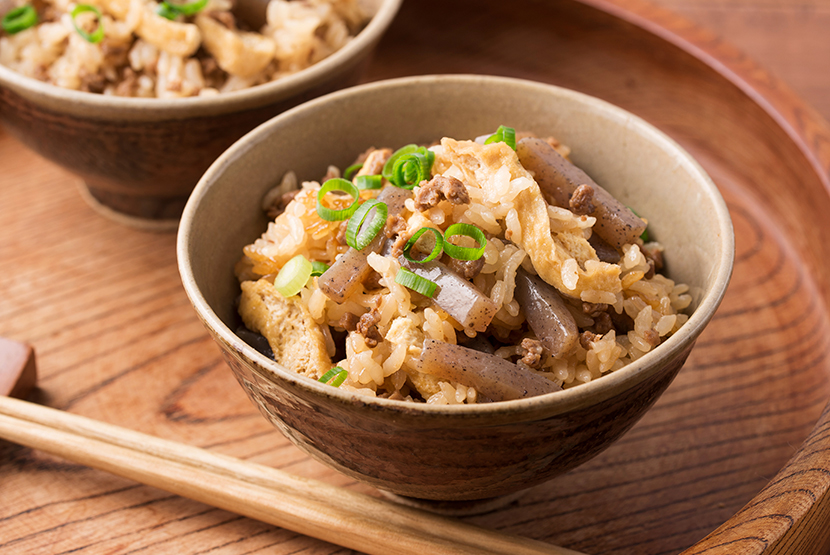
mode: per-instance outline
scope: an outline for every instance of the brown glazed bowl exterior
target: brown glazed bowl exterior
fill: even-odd
[[[504,495],[543,482],[595,456],[634,424],[669,385],[720,302],[731,274],[734,249],[731,221],[721,195],[699,165],[674,142],[639,118],[597,99],[552,86],[512,79],[480,76],[425,76],[373,83],[328,95],[278,116],[242,138],[212,166],[198,184],[185,209],[178,237],[179,265],[184,287],[198,314],[223,351],[240,384],[264,416],[305,452],[352,477],[398,495],[432,500],[472,500]],[[670,277],[691,285],[694,312],[681,330],[650,353],[625,368],[579,387],[528,399],[478,405],[433,406],[357,396],[294,374],[255,351],[231,331],[238,325],[233,303],[240,291],[232,270],[245,245],[260,235],[267,225],[259,207],[261,196],[292,168],[302,180],[320,179],[330,162],[344,168],[369,145],[399,147],[410,142],[427,143],[441,137],[470,138],[495,130],[500,124],[555,137],[572,147],[572,159],[621,200],[649,218],[651,233],[664,244]]]
[[[6,130],[36,152],[82,178],[85,185],[84,196],[100,211],[122,222],[148,228],[175,228],[190,192],[211,163],[240,137],[264,121],[307,100],[356,83],[371,53],[399,9],[402,0],[376,0],[377,13],[364,29],[342,49],[307,69],[276,81],[248,89],[202,98],[164,99],[123,98],[63,89],[21,75],[0,64],[0,122]],[[261,0],[241,0],[240,4],[256,4]]]

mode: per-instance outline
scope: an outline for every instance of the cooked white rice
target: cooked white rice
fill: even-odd
[[[425,225],[443,230],[456,221],[475,224],[488,234],[483,267],[471,282],[494,302],[498,310],[487,331],[500,345],[495,353],[566,388],[577,386],[619,369],[648,352],[683,325],[689,316],[681,313],[691,302],[687,287],[657,273],[647,279],[650,268],[643,250],[663,251],[658,243],[643,244],[642,240],[624,246],[619,263],[619,291],[585,289],[578,299],[563,291],[580,331],[595,324],[593,318],[583,311],[583,303],[605,304],[618,314],[629,316],[634,328],[620,335],[613,329],[584,345],[578,344],[563,358],[544,355],[536,368],[528,368],[521,360],[524,350],[520,340],[534,337],[514,296],[517,268],[537,274],[530,256],[519,245],[522,241],[516,205],[518,194],[536,185],[531,178],[510,178],[509,172],[500,170],[484,179],[494,180],[486,188],[480,183],[464,181],[472,202],[459,205],[444,201],[421,213],[412,199],[406,201],[405,217],[408,236]],[[362,288],[339,305],[318,288],[318,278],[311,278],[298,295],[325,336],[329,357],[335,354],[333,335],[344,333],[340,322],[347,311],[358,316],[374,309],[380,314],[377,329],[383,339],[374,347],[367,345],[363,335],[352,330],[345,338],[345,358],[330,363],[348,371],[348,378],[341,388],[368,395],[379,395],[438,404],[475,403],[480,397],[476,390],[461,384],[432,379],[418,372],[418,362],[424,338],[455,344],[465,335],[476,336],[438,307],[394,281],[400,265],[396,258],[371,253],[366,261],[380,276],[377,289]],[[300,253],[310,260],[331,264],[350,247],[339,243],[336,238],[341,222],[322,221],[315,210],[319,182],[302,182],[298,193],[256,242],[244,248],[244,256],[236,268],[240,281],[263,279],[270,281],[288,260]],[[569,233],[588,238],[596,220],[592,217],[576,215],[566,208],[547,207],[553,236]],[[573,291],[582,273],[590,272],[603,263],[593,259],[585,261],[582,269],[575,258],[568,258],[561,267],[561,281]],[[463,180],[465,174],[457,165],[442,163],[443,146],[431,147],[436,154],[434,170]],[[269,196],[265,205],[299,185],[291,172]],[[361,191],[362,199],[374,198],[379,191]],[[295,369],[317,379],[321,373]]]

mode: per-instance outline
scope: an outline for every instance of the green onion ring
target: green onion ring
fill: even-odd
[[[196,0],[182,4],[171,2],[165,0],[160,5],[157,13],[168,19],[172,19],[165,14],[169,13],[180,14],[186,16],[191,16],[196,14],[205,8],[208,4],[208,0]],[[165,13],[161,13],[163,10]]]
[[[346,380],[348,376],[348,372],[341,367],[338,366],[333,368],[324,374],[318,381],[322,383],[327,383],[334,378],[330,385],[334,387],[339,387]]]
[[[515,129],[511,127],[499,126],[496,132],[485,140],[484,145],[499,142],[505,142],[511,149],[515,150],[516,148]]]
[[[419,179],[421,171],[419,172],[421,166],[419,162],[419,164],[403,164],[395,167],[400,167],[403,171],[402,180],[405,184],[409,184],[410,182],[414,182]],[[417,152],[411,156],[418,157]]]
[[[357,163],[347,167],[343,173],[343,177],[348,180],[352,179],[355,173],[356,173],[363,167],[364,163]]]
[[[382,188],[382,179],[383,179],[381,175],[373,175],[369,176],[365,175],[355,177],[355,184],[359,190],[374,190]]]
[[[334,178],[326,181],[318,192],[317,199],[317,213],[323,220],[330,221],[338,221],[347,219],[357,210],[358,206],[359,191],[350,181],[340,178]],[[346,209],[336,210],[323,206],[322,200],[328,192],[341,191],[352,196],[354,200]]]
[[[15,34],[31,27],[37,24],[38,20],[37,12],[31,5],[27,4],[8,11],[2,19],[2,29],[9,34]]]
[[[179,14],[179,12],[174,9],[168,4],[164,2],[159,4],[155,11],[156,15],[158,15],[164,18],[172,21],[176,19]]]
[[[437,287],[436,283],[428,279],[422,277],[404,268],[400,268],[395,277],[395,282],[419,293],[427,297],[432,297]]]
[[[424,159],[418,161],[423,168],[419,172],[423,174],[423,178],[429,178],[432,165],[434,161],[435,153],[424,147],[413,144],[409,144],[399,149],[388,159],[383,168],[381,174],[385,179],[391,182],[395,185],[407,189],[411,189],[421,181],[417,179],[418,164],[408,163],[402,166],[400,164],[401,158],[416,154],[422,155]],[[396,180],[394,176],[398,173],[400,166],[400,179]]]
[[[407,154],[416,152],[419,147],[414,144],[409,144],[395,151],[385,163],[381,173],[382,177],[391,182],[392,181],[393,169],[395,164],[400,156]]]
[[[367,247],[374,239],[383,227],[385,226],[388,214],[388,206],[383,202],[374,199],[370,199],[363,203],[352,216],[347,224],[346,235],[346,241],[349,246],[357,250],[361,250]],[[364,229],[364,222],[373,208],[377,211]]]
[[[487,242],[485,235],[478,227],[472,224],[462,223],[456,223],[451,225],[445,230],[444,237],[445,239],[443,248],[446,253],[453,258],[460,260],[477,260],[483,255]],[[476,248],[468,247],[464,247],[452,244],[448,239],[452,236],[457,236],[464,235],[472,238],[480,245]]]
[[[274,286],[283,297],[288,298],[293,296],[299,293],[311,277],[312,265],[303,255],[297,255],[288,261],[282,268],[277,275],[274,282]]]
[[[423,227],[414,233],[406,243],[403,250],[404,257],[411,262],[420,263],[425,263],[435,259],[442,253],[444,242],[444,238],[439,230],[431,227]],[[416,259],[411,256],[411,250],[415,245],[420,237],[428,231],[432,232],[435,239],[435,244],[430,254],[425,258],[421,260]]]
[[[319,276],[323,274],[330,266],[320,261],[312,261],[312,267],[311,276]]]
[[[415,152],[401,155],[394,164],[392,176],[390,180],[394,185],[404,189],[411,189],[423,181],[430,178],[430,172],[434,157],[422,152]]]
[[[102,41],[104,37],[104,27],[101,13],[96,7],[86,4],[78,4],[71,13],[73,25],[78,33],[83,38],[89,43],[96,44]],[[76,18],[80,13],[90,12],[94,13],[97,19],[97,27],[92,33],[88,33],[77,25]]]

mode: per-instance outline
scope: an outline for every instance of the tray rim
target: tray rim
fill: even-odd
[[[830,195],[830,123],[783,81],[731,44],[705,28],[668,9],[656,5],[647,0],[569,0],[609,14],[671,44],[705,64],[724,79],[739,89],[776,122],[793,141],[808,161]]]
[[[790,460],[745,506],[715,530],[679,555],[736,555],[803,555],[807,548],[830,548],[830,420],[830,399],[810,433]],[[736,87],[777,124],[792,141],[808,162],[827,195],[830,196],[830,124],[787,85],[738,49],[712,32],[676,13],[645,0],[569,0],[613,16],[667,42],[705,65],[726,81]],[[794,492],[805,494],[800,503],[786,505],[785,494]],[[772,519],[778,519],[781,523],[771,526]]]
[[[802,153],[830,197],[830,125],[811,107],[774,76],[710,32],[672,12],[643,0],[565,0],[609,14],[673,45],[706,65],[725,80],[738,88],[776,122]],[[742,509],[708,536],[681,554],[690,555],[705,552],[709,554],[803,554],[799,538],[810,534],[809,529],[830,525],[830,403],[827,403],[813,430],[793,457],[766,486]],[[735,545],[734,532],[765,515],[782,514],[781,506],[770,506],[766,513],[757,512],[782,488],[813,492],[812,502],[792,509],[787,515],[792,520],[785,529],[767,535],[768,542],[759,550]],[[823,475],[805,476],[805,469],[823,470]],[[718,539],[732,533],[730,544]],[[827,546],[829,541],[825,531],[822,545]]]

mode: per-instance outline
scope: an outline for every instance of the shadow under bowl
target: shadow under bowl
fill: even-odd
[[[424,76],[372,83],[323,97],[278,116],[245,136],[223,155],[201,179],[185,209],[178,237],[179,268],[186,292],[248,396],[271,423],[311,456],[354,478],[395,494],[420,499],[449,501],[483,499],[507,494],[544,482],[592,458],[628,430],[668,387],[721,300],[733,268],[734,242],[729,214],[717,189],[698,164],[673,141],[637,117],[597,99],[557,87],[513,79],[479,76]],[[367,147],[427,143],[442,137],[471,138],[492,131],[502,124],[556,138],[572,148],[572,160],[626,204],[648,218],[652,235],[664,245],[670,278],[691,285],[693,313],[684,327],[651,352],[624,368],[578,387],[528,399],[476,405],[436,406],[358,396],[297,375],[258,353],[233,333],[238,321],[233,304],[240,291],[232,270],[244,247],[261,234],[267,223],[260,209],[260,199],[290,169],[302,180],[319,180],[330,163],[344,168]]]
[[[175,229],[182,211],[195,184],[217,157],[247,132],[268,119],[308,100],[357,83],[373,50],[395,16],[402,0],[379,0],[378,11],[364,29],[341,49],[311,67],[273,82],[242,90],[206,97],[171,99],[124,98],[65,89],[26,77],[0,64],[0,122],[8,132],[37,153],[82,178],[84,197],[100,212],[124,224],[151,229]],[[240,9],[250,4],[260,8],[261,0],[241,0]]]

